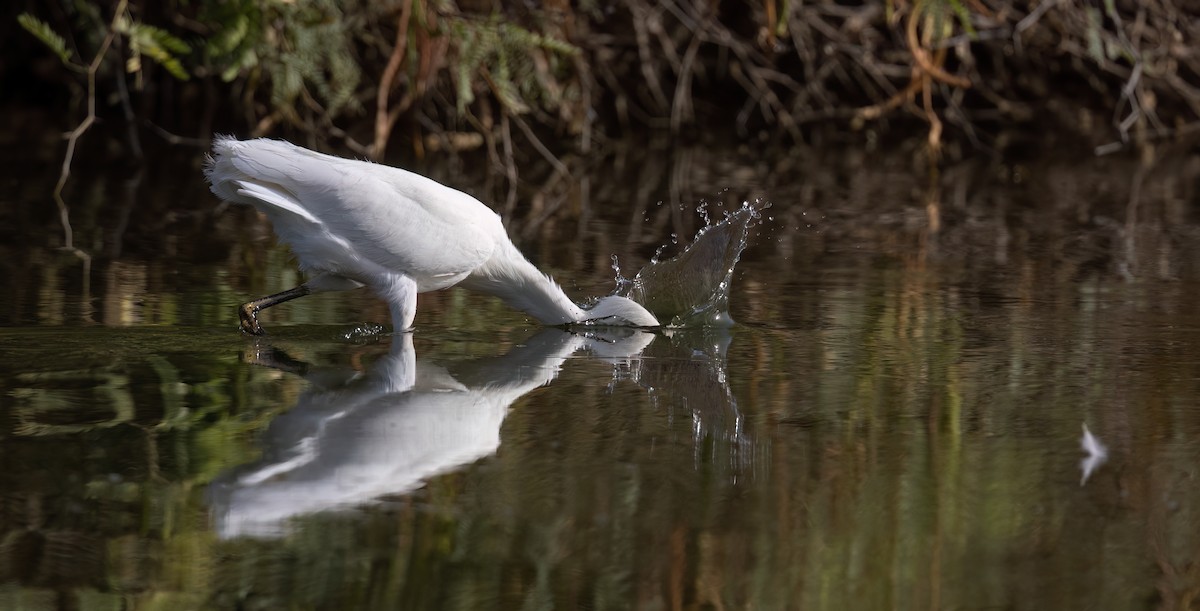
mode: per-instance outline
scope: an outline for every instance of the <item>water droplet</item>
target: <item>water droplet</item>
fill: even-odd
[[[380,335],[384,332],[385,326],[375,323],[362,323],[355,326],[341,334],[341,339],[350,341],[366,339]]]
[[[660,245],[656,250],[653,256],[651,257],[650,262],[653,264],[657,264],[661,256],[666,247],[665,245]]]
[[[611,257],[612,264],[611,266],[615,273],[615,279],[618,289],[630,282],[622,276],[618,258],[616,254],[612,254]]]
[[[696,212],[701,216],[705,226],[711,225],[711,220],[708,209],[709,203],[705,200],[700,200],[700,201],[696,208]]]

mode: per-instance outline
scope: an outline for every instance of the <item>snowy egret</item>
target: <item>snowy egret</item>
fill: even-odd
[[[549,326],[594,321],[627,326],[652,327],[661,325],[655,316],[633,300],[618,296],[605,297],[586,309],[574,303],[554,281],[531,264],[510,241],[498,215],[475,198],[423,176],[397,168],[322,154],[275,139],[240,140],[218,135],[204,171],[214,193],[226,201],[252,205],[267,216],[279,238],[289,245],[309,279],[295,288],[245,303],[239,309],[241,330],[254,336],[263,334],[256,312],[311,293],[346,290],[367,286],[388,302],[396,331],[410,330],[415,316],[417,294],[458,285],[493,295]]]
[[[309,384],[294,406],[272,421],[263,438],[266,446],[259,462],[222,475],[212,485],[209,498],[216,521],[216,531],[223,539],[246,535],[265,537],[285,535],[288,521],[296,516],[375,503],[382,497],[409,493],[433,475],[453,470],[496,452],[501,442],[501,427],[512,403],[529,392],[554,382],[567,359],[584,348],[612,358],[634,358],[654,340],[655,334],[625,327],[586,335],[545,328],[504,355],[457,364],[457,377],[438,365],[416,357],[411,333],[394,338],[389,353],[364,371],[313,370],[273,351],[254,363],[289,370],[300,370]]]

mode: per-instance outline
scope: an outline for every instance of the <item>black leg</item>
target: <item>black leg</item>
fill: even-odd
[[[239,308],[240,328],[243,333],[259,336],[266,334],[257,320],[257,313],[262,310],[287,301],[307,295],[311,292],[304,284],[291,289],[242,304]]]

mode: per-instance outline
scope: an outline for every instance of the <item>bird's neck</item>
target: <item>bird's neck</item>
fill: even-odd
[[[512,244],[506,241],[499,246],[500,250],[486,263],[474,271],[462,284],[467,288],[495,295],[507,304],[532,316],[545,325],[555,325],[583,321],[586,313],[568,297],[558,284],[528,261]]]

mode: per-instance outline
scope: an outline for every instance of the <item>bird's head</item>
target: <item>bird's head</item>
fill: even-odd
[[[584,322],[590,322],[620,326],[653,327],[662,326],[657,318],[643,306],[628,298],[619,296],[608,296],[600,299],[589,309],[585,310],[586,318]]]

